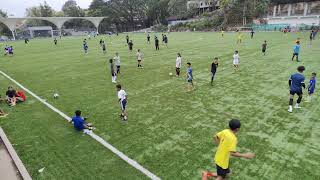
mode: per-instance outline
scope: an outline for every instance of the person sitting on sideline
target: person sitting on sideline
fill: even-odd
[[[85,120],[87,119],[82,117],[81,116],[81,112],[80,110],[76,110],[75,112],[75,116],[73,117],[71,122],[73,122],[74,127],[77,131],[81,131],[85,129],[93,130],[95,128],[93,128],[91,123],[87,123]]]
[[[15,96],[16,98],[16,102],[25,102],[26,101],[26,97],[24,92],[21,90],[17,90]]]
[[[6,92],[6,101],[9,106],[15,106],[16,104],[16,98],[15,94],[16,96],[16,91],[14,90],[12,86],[9,86],[7,91]]]

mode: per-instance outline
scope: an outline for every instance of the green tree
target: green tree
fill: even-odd
[[[0,36],[3,35],[7,36],[11,36],[11,33],[8,27],[4,24],[0,22]],[[0,17],[4,17],[4,18],[8,17],[7,12],[4,11],[0,9]]]
[[[67,0],[62,7],[62,12],[63,12],[65,16],[72,17],[84,17],[85,15],[85,11],[78,6],[75,0]],[[77,19],[73,19],[71,20],[66,22],[64,25],[65,28],[83,27],[95,28],[93,27],[95,26],[91,23],[85,20]]]
[[[52,7],[49,6],[45,0],[44,2],[39,4],[39,6],[37,6],[31,7],[26,9],[26,16],[29,17],[51,17],[55,15],[55,12]],[[52,26],[53,28],[57,28],[56,27],[53,23],[47,21],[39,20],[29,20],[25,23],[29,26]]]
[[[84,10],[80,8],[77,4],[75,0],[68,0],[68,2],[67,0],[63,6],[62,5],[62,10],[65,16],[72,17],[84,17],[85,15],[85,14]]]

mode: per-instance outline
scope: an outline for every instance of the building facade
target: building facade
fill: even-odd
[[[269,6],[268,13],[266,20],[269,24],[288,24],[292,26],[297,26],[302,24],[309,25],[320,25],[320,0],[316,0],[318,1],[306,2],[293,3],[283,4],[276,4]]]
[[[218,0],[216,4],[214,0],[192,0],[187,2],[187,6],[188,10],[194,8],[198,9],[199,13],[202,13],[208,11],[210,12],[219,8],[219,2]]]

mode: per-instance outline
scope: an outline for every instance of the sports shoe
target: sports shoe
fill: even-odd
[[[291,113],[292,113],[292,106],[289,106],[288,112]]]
[[[300,104],[297,104],[293,107],[296,109],[300,109],[302,108],[298,105]]]

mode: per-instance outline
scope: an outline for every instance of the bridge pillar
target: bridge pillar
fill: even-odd
[[[277,6],[274,6],[273,11],[273,17],[277,16],[276,15],[277,10]]]
[[[304,3],[304,16],[307,16],[308,12],[308,3],[306,3],[308,2]]]
[[[288,9],[287,16],[291,16],[292,6],[292,4],[289,4]]]

